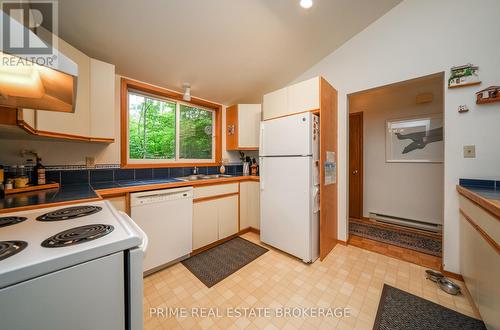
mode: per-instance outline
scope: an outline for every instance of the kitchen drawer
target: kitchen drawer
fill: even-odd
[[[209,185],[211,186],[195,187],[194,190],[194,199],[201,198],[203,198],[215,196],[229,194],[234,193],[238,193],[238,183],[229,183],[231,184]]]

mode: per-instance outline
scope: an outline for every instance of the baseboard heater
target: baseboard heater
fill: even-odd
[[[369,214],[370,219],[378,222],[391,224],[411,228],[432,232],[439,233],[442,231],[442,226],[438,224],[429,223],[421,221],[409,219],[382,214],[371,212]]]

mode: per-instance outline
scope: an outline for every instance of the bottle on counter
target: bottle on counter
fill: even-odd
[[[33,169],[34,177],[34,184],[37,185],[42,185],[46,184],[46,168],[42,165],[40,157],[37,157],[37,162]]]
[[[251,174],[252,176],[256,176],[258,172],[257,167],[256,159],[254,157],[252,160],[251,170]]]
[[[16,188],[23,188],[27,186],[29,181],[26,169],[24,165],[20,165],[18,166],[17,167],[16,176],[14,180],[15,189]]]
[[[4,175],[4,166],[0,164],[0,198],[4,198],[5,194]]]

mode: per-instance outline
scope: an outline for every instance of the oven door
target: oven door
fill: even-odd
[[[124,281],[125,277],[124,270],[125,259],[124,252],[119,252],[29,280],[4,288],[0,290],[0,328],[12,330],[40,329],[63,330],[71,329],[76,330],[98,329],[117,330],[123,330],[126,326]]]

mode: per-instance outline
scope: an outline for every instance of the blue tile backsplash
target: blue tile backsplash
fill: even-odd
[[[460,185],[466,187],[480,188],[489,189],[495,189],[496,187],[500,187],[500,181],[490,180],[469,179],[460,179],[459,182]]]
[[[192,174],[194,167],[151,168],[139,169],[102,168],[90,169],[79,169],[55,167],[47,167],[47,177],[48,181],[53,181],[58,182],[64,185],[68,184],[83,183],[93,183],[119,181],[145,180],[173,178],[185,176]],[[219,173],[219,166],[212,166],[210,167],[198,167],[199,174],[214,174]],[[242,165],[226,165],[226,174],[234,175],[242,172]]]

